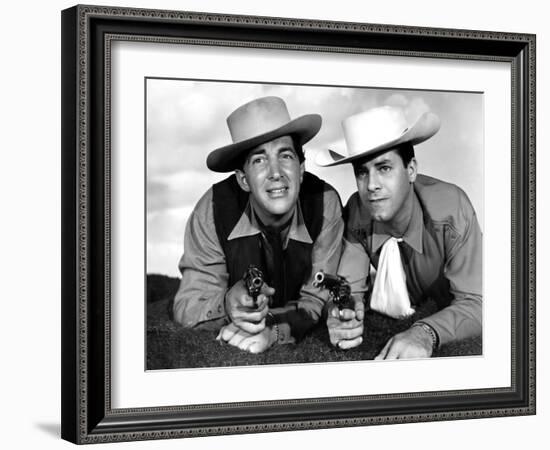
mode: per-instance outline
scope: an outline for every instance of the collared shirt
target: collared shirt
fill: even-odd
[[[212,203],[213,193],[210,188],[197,204],[188,221],[184,238],[184,253],[178,265],[182,274],[180,286],[174,301],[174,318],[186,327],[205,327],[218,328],[228,322],[224,304],[224,297],[229,288],[228,283],[229,276],[226,265],[226,259],[215,228]],[[328,292],[313,286],[313,275],[320,270],[335,274],[337,268],[342,246],[343,224],[339,196],[331,187],[327,185],[323,196],[323,220],[321,230],[314,243],[306,227],[299,203],[297,203],[289,226],[283,238],[284,248],[290,239],[306,243],[312,243],[312,271],[310,277],[302,287],[299,299],[289,299],[284,307],[271,310],[279,322],[279,343],[294,342],[293,334],[303,334],[310,325],[318,321],[328,297]],[[261,229],[249,203],[227,239],[231,239],[260,234]]]
[[[299,203],[297,203],[294,209],[294,212],[290,221],[290,226],[283,230],[283,249],[287,247],[289,239],[309,244],[314,243],[307,229]],[[239,220],[229,235],[228,240],[236,239],[249,236],[257,235],[262,233],[261,227],[258,221],[257,216],[253,211],[252,204],[249,202]]]
[[[421,321],[430,325],[438,333],[440,344],[481,334],[482,307],[482,235],[475,212],[466,194],[457,186],[426,176],[418,175],[414,188],[412,216],[400,246],[400,250],[411,304],[415,305],[431,296],[443,309]],[[370,282],[371,263],[375,269],[378,265],[381,247],[392,236],[384,224],[371,219],[367,209],[362,206],[357,192],[348,201],[345,209],[347,218],[343,252],[338,272],[351,282],[353,292],[360,293],[367,292]]]

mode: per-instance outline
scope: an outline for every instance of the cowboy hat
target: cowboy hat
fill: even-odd
[[[281,98],[270,96],[256,99],[241,106],[228,116],[227,122],[233,143],[212,151],[207,158],[207,167],[211,170],[218,172],[228,172],[241,168],[242,158],[249,150],[261,144],[286,135],[294,135],[302,146],[317,134],[321,126],[321,116],[317,114],[302,115],[292,121],[285,103]]]
[[[347,163],[366,156],[394,148],[409,141],[413,146],[430,138],[439,130],[440,122],[438,116],[430,112],[424,113],[411,125],[406,119],[405,114],[402,108],[387,106],[382,106],[371,109],[349,117],[342,122],[343,131],[347,150],[339,152],[328,149],[318,152],[316,156],[316,164],[325,167]]]

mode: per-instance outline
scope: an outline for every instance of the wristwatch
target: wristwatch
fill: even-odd
[[[273,343],[279,343],[281,337],[280,334],[278,323],[274,315],[270,312],[268,312],[266,318],[266,325],[267,327],[271,327],[273,332],[275,335],[275,342]]]
[[[420,327],[431,337],[432,343],[432,350],[436,350],[438,348],[439,344],[439,337],[437,333],[432,326],[424,322],[419,321],[414,323],[411,328],[414,327]]]

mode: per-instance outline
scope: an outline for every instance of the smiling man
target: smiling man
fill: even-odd
[[[180,262],[182,280],[174,301],[174,318],[185,327],[219,329],[218,338],[243,350],[255,353],[264,351],[275,343],[284,344],[298,341],[318,322],[327,299],[327,293],[313,286],[312,274],[321,269],[335,271],[340,257],[343,228],[340,199],[332,187],[313,175],[305,172],[303,145],[318,134],[322,118],[314,113],[291,120],[285,102],[277,97],[264,97],[252,101],[238,108],[226,119],[233,143],[211,152],[206,160],[208,168],[217,172],[234,172],[231,176],[215,185],[200,199],[188,221],[184,241],[185,250]],[[250,265],[256,266],[264,274],[264,283],[255,303],[245,287],[243,275]]]
[[[418,174],[414,146],[432,137],[440,127],[438,116],[426,112],[413,124],[408,123],[402,109],[387,106],[372,109],[348,118],[343,123],[347,155],[328,150],[318,155],[317,163],[323,167],[349,163],[353,165],[358,190],[349,200],[345,208],[346,227],[343,253],[337,272],[351,281],[355,304],[354,311],[329,308],[327,324],[332,345],[345,349],[361,345],[364,329],[365,301],[371,309],[399,320],[412,315],[417,305],[429,298],[434,299],[439,307],[438,312],[413,324],[409,329],[391,338],[381,350],[376,359],[387,359],[429,357],[438,346],[449,342],[480,335],[482,320],[482,254],[482,236],[475,212],[467,196],[459,187],[434,178]]]

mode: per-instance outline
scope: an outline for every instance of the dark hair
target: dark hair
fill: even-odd
[[[291,135],[295,151],[298,157],[300,163],[303,163],[305,160],[305,156],[304,154],[302,145],[299,139],[296,135]]]
[[[294,149],[300,163],[302,163],[305,161],[305,157],[302,145],[297,135],[290,135],[292,140]],[[236,165],[238,167],[243,171],[246,163],[248,159],[249,153],[245,153],[240,159]]]
[[[384,150],[358,159],[352,162],[353,167],[355,172],[359,166],[361,166],[364,162],[369,161],[386,152],[390,151],[395,150],[402,160],[404,167],[406,168],[415,156],[414,147],[409,141],[396,147],[389,149]]]
[[[409,142],[402,144],[396,148],[397,153],[398,153],[401,158],[405,168],[406,167],[407,167],[411,161],[415,156],[414,148],[412,144]]]

